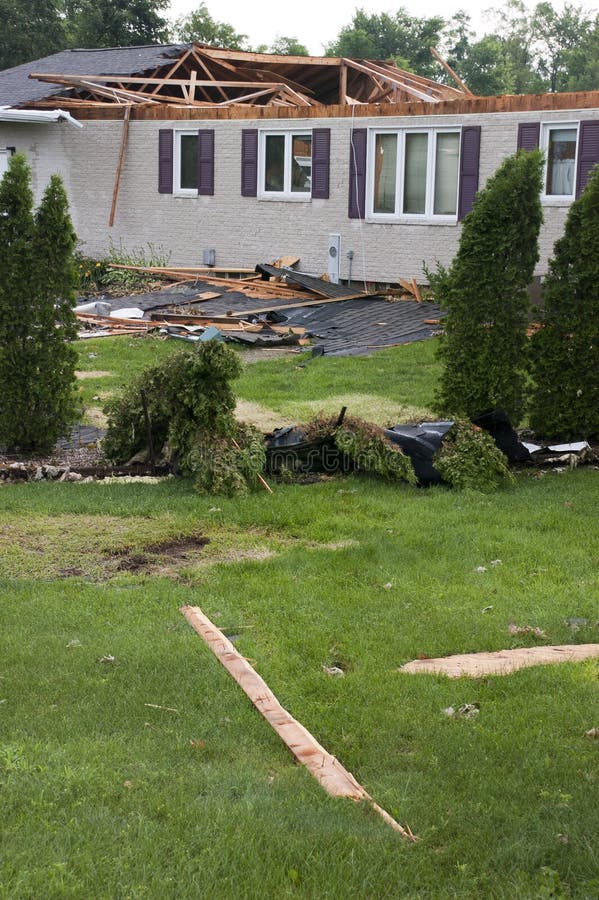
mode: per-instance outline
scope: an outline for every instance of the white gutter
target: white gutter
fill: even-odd
[[[78,128],[83,128],[82,123],[73,118],[69,113],[60,109],[52,110],[35,110],[15,109],[5,106],[0,106],[0,122],[10,122],[40,124],[50,124],[63,120]]]

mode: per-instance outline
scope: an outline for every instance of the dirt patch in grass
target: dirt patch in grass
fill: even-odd
[[[124,518],[109,516],[62,515],[45,517],[16,517],[0,525],[0,578],[23,578],[44,579],[80,578],[93,582],[101,582],[128,574],[153,575],[176,578],[190,575],[209,566],[246,561],[261,561],[275,556],[291,543],[287,536],[249,529],[209,525],[200,532],[184,533],[176,532],[176,524],[168,516],[151,519],[137,516]]]

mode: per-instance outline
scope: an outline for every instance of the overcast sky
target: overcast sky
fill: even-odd
[[[469,13],[474,27],[480,34],[493,31],[489,18],[481,10],[504,6],[502,0],[408,0],[389,2],[378,0],[363,0],[353,3],[341,2],[337,0],[302,0],[296,3],[286,3],[279,0],[204,0],[213,19],[233,25],[238,33],[247,34],[251,45],[270,44],[279,36],[295,37],[306,46],[312,55],[323,55],[324,45],[334,40],[343,26],[350,23],[355,8],[361,8],[369,13],[394,12],[403,7],[412,15],[422,17],[440,15],[449,18],[461,8]],[[200,5],[200,0],[172,0],[169,18],[177,18],[194,10]],[[551,5],[561,10],[563,3],[558,0]],[[532,8],[535,3],[528,0],[527,5]]]

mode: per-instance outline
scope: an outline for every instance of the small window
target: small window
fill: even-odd
[[[568,198],[573,197],[575,192],[576,158],[578,131],[576,126],[566,124],[557,126],[546,126],[543,135],[543,145],[546,155],[545,180],[544,189],[545,197]]]
[[[371,215],[397,219],[420,218],[425,220],[439,218],[455,220],[457,209],[460,142],[460,131],[448,131],[431,129],[388,131],[371,132],[368,173],[369,207]]]
[[[14,148],[0,148],[0,179],[8,169],[10,157],[14,152]]]
[[[197,131],[191,132],[181,132],[175,132],[174,174],[173,187],[176,194],[197,196],[198,192],[198,140]]]
[[[278,197],[284,199],[303,199],[310,196],[312,177],[312,133],[275,132],[277,133],[261,133],[261,154],[260,169],[261,197]]]

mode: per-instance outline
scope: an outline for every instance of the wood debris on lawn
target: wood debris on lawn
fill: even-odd
[[[266,683],[226,637],[205,615],[199,607],[183,606],[181,612],[250,699],[256,708],[278,734],[297,760],[304,765],[331,796],[349,798],[357,802],[365,801],[396,831],[409,840],[416,840],[409,827],[403,827],[376,803],[350,772],[343,767],[336,758],[326,751],[308,731],[283,708]]]
[[[504,675],[526,667],[567,662],[573,662],[599,657],[599,644],[562,645],[523,648],[468,654],[460,654],[447,657],[414,660],[400,667],[398,671],[410,674],[440,674],[452,678],[466,676],[475,678],[487,675]]]

